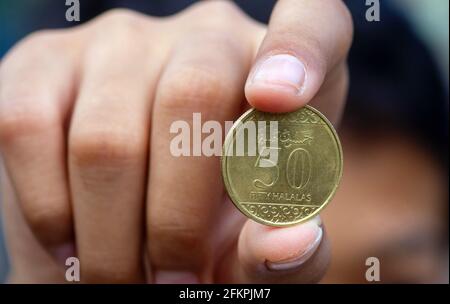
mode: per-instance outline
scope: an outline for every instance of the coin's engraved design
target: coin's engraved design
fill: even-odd
[[[272,223],[278,223],[293,222],[298,220],[309,215],[319,207],[315,206],[288,205],[263,204],[255,203],[242,203],[242,205],[248,212],[254,216],[258,217],[263,218]]]
[[[309,106],[290,113],[278,114],[261,112],[253,109],[248,111],[238,119],[226,136],[222,160],[222,173],[226,189],[232,201],[241,212],[258,222],[269,225],[278,226],[292,225],[306,220],[316,215],[332,198],[336,190],[342,174],[342,150],[336,132],[326,118],[317,110]],[[269,137],[257,134],[258,151],[257,155],[235,155],[228,153],[236,139],[235,134],[241,132],[241,126],[246,122],[277,122],[277,130],[275,134],[271,132]],[[278,156],[276,161],[267,158],[267,151],[278,151]],[[266,166],[260,166],[263,161]],[[263,135],[267,133],[264,128]]]
[[[298,144],[302,144],[309,145],[312,143],[313,137],[313,130],[309,129],[296,132],[295,130],[292,131],[285,128],[280,133],[280,135],[279,140],[284,147],[287,148],[293,145]],[[300,136],[297,136],[297,133],[300,133]]]
[[[281,118],[279,114],[268,113],[260,111],[253,113],[251,119],[257,121],[265,121],[276,120],[280,123],[301,124],[325,124],[325,122],[314,112],[306,107],[305,107],[299,111],[284,114]]]
[[[304,193],[282,192],[275,192],[257,191],[253,191],[249,193],[249,199],[253,201],[261,202],[268,201],[274,202],[281,201],[286,204],[296,204],[301,203],[304,205],[302,202],[311,202],[312,197],[310,193]]]

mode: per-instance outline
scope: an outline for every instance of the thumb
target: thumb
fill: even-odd
[[[318,216],[308,221],[298,225],[287,227],[270,227],[248,220],[242,229],[239,238],[238,244],[223,261],[219,268],[220,277],[219,282],[246,283],[311,283],[318,282],[324,275],[328,267],[330,259],[330,248],[324,228]]]
[[[246,83],[245,91],[247,99],[252,106],[263,111],[272,112],[287,112],[295,110],[305,105],[318,93],[328,74],[335,67],[344,62],[352,40],[352,23],[350,15],[344,3],[340,0],[280,0],[275,7],[270,20],[267,33],[258,51],[255,63],[252,68]],[[335,103],[331,107],[342,107],[343,103]]]

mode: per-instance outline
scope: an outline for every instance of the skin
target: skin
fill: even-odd
[[[86,283],[107,282],[219,282],[238,283],[257,282],[294,283],[317,282],[323,276],[329,263],[330,251],[324,224],[318,219],[289,228],[269,228],[243,218],[226,198],[221,180],[219,157],[174,158],[166,151],[172,138],[168,128],[174,120],[192,121],[192,112],[202,112],[202,119],[221,121],[236,119],[248,106],[271,112],[293,111],[308,103],[317,108],[337,126],[344,104],[348,82],[346,58],[352,39],[352,21],[345,5],[340,0],[284,0],[277,3],[267,28],[253,21],[230,2],[222,1],[201,2],[176,15],[164,18],[156,18],[125,10],[109,11],[84,25],[64,30],[47,31],[31,34],[9,52],[0,65],[0,146],[3,160],[2,191],[8,248],[12,261],[11,282],[56,282],[63,281],[62,250],[73,244],[81,263],[81,279]],[[293,56],[303,63],[305,75],[301,90],[294,90],[290,84],[275,82],[258,83],[251,80],[264,60],[280,54]],[[267,264],[290,261],[312,246],[320,229],[324,232],[307,260],[287,270],[269,271]]]

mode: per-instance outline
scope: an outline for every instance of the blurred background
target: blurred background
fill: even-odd
[[[333,262],[323,282],[364,282],[364,259],[369,256],[379,256],[382,266],[382,282],[393,283],[448,282],[448,93],[449,71],[449,0],[381,0],[381,22],[368,22],[365,18],[365,0],[349,0],[348,4],[352,12],[355,24],[355,41],[349,58],[351,81],[348,104],[339,132],[342,138],[346,160],[343,183],[334,203],[327,207],[324,216],[333,246]],[[37,29],[73,26],[65,18],[65,1],[0,0],[0,59],[20,39]],[[112,7],[127,7],[155,15],[169,15],[186,7],[194,1],[81,1],[81,22],[85,21]],[[263,23],[267,21],[275,1],[236,1],[247,13]],[[7,253],[0,228],[0,282],[5,280],[8,269]],[[393,230],[404,231],[387,240],[385,236]]]

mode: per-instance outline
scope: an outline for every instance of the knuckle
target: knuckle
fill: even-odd
[[[162,244],[169,244],[166,246],[175,246],[172,248],[197,248],[199,253],[203,251],[199,249],[205,247],[205,239],[206,231],[201,227],[192,222],[188,225],[185,221],[183,222],[171,220],[159,216],[150,221],[148,231],[150,239]]]
[[[215,16],[215,17],[220,16],[235,16],[240,10],[238,6],[232,1],[221,0],[217,0],[215,1],[207,1],[200,4],[199,3],[199,8],[203,9],[206,13]]]
[[[219,112],[225,99],[227,98],[226,85],[221,79],[220,74],[202,67],[186,67],[178,69],[175,74],[164,78],[158,89],[158,95],[159,105],[169,111],[184,109],[200,112]]]
[[[201,244],[201,237],[195,229],[190,229],[185,227],[181,227],[177,225],[150,225],[150,234],[152,239],[163,240],[170,240],[175,241],[181,246],[186,248],[190,248],[195,247]]]
[[[6,145],[7,144],[12,143],[17,139],[23,136],[30,135],[58,127],[59,121],[56,115],[52,115],[51,113],[40,110],[34,110],[26,106],[28,103],[24,101],[23,106],[24,107],[16,105],[9,110],[2,109],[0,112],[0,144]]]
[[[39,61],[39,58],[48,58],[53,56],[61,50],[68,50],[67,46],[71,44],[70,43],[72,36],[68,30],[54,29],[46,29],[33,32],[24,38],[12,49],[11,54],[13,58],[29,58],[29,61]]]
[[[166,268],[193,269],[201,269],[204,265],[204,261],[210,258],[211,254],[211,250],[206,245],[205,240],[187,231],[173,233],[173,230],[160,229],[149,235],[150,242],[149,245],[149,254],[154,266],[158,268]],[[192,252],[193,247],[195,250],[195,254],[187,254],[187,252]]]
[[[50,205],[46,203],[44,208],[42,204],[36,203],[34,208],[29,208],[25,214],[28,223],[30,228],[33,232],[44,244],[50,246],[66,240],[70,237],[70,212],[68,209],[55,207],[56,204]],[[58,233],[55,233],[55,229],[58,229]],[[38,209],[37,206],[41,206]]]
[[[245,19],[243,14],[238,6],[232,1],[218,0],[214,1],[206,1],[197,3],[192,6],[191,10],[188,10],[188,14],[190,13],[194,16],[193,20],[199,20],[200,23],[203,24],[209,28],[213,27],[225,28],[229,29],[230,24],[234,24],[238,21]],[[198,16],[200,18],[194,18]]]
[[[40,30],[32,33],[25,37],[23,41],[22,40],[23,45],[28,47],[36,51],[36,47],[40,48],[41,47],[46,47],[46,48],[58,45],[60,44],[60,40],[64,31],[47,29],[45,30]]]
[[[101,18],[105,21],[114,23],[118,21],[118,20],[121,21],[133,19],[138,14],[134,11],[129,9],[123,8],[117,8],[106,11],[98,17]]]
[[[19,67],[21,67],[20,71],[25,75],[26,75],[25,71],[28,72],[37,66],[42,65],[42,61],[45,61],[50,58],[54,58],[62,48],[63,50],[68,43],[63,43],[66,37],[69,37],[65,30],[39,30],[28,35],[11,48],[1,61],[0,68],[0,74],[3,83],[5,78],[6,79],[11,71],[16,72]]]
[[[87,131],[83,132],[74,133],[71,137],[69,145],[69,152],[76,165],[81,167],[104,166],[120,167],[134,164],[142,159],[145,154],[145,144],[133,134],[128,132],[108,130],[97,130],[93,128],[86,127]]]
[[[87,54],[93,57],[104,56],[104,53],[109,54],[115,50],[119,50],[124,53],[133,52],[142,48],[137,46],[142,46],[146,43],[142,38],[143,32],[147,32],[154,27],[149,25],[151,18],[134,11],[126,9],[114,9],[104,13],[98,17],[91,27],[92,30],[95,34],[91,36],[91,44],[88,48]],[[106,31],[107,35],[103,35]]]
[[[121,8],[115,8],[117,9],[112,9],[104,13],[98,17],[97,22],[102,29],[106,29],[110,30],[115,31],[123,29],[134,29],[141,28],[141,24],[144,16],[137,12],[129,9]]]

